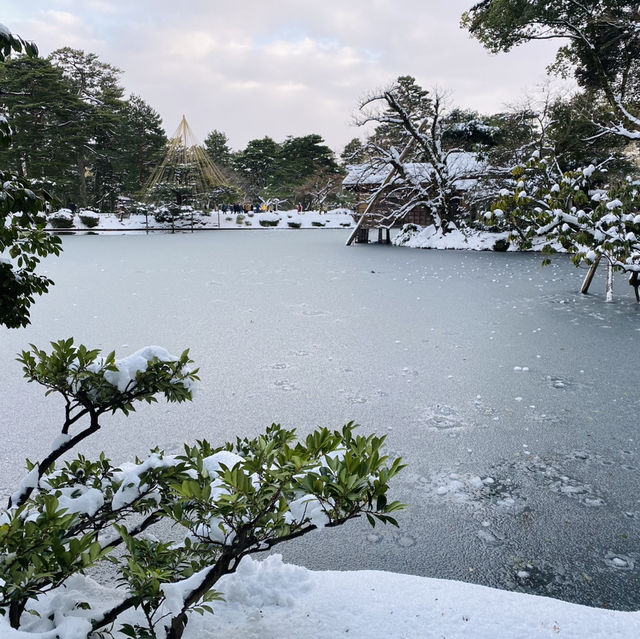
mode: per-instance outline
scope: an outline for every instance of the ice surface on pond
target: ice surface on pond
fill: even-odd
[[[619,283],[614,304],[604,304],[604,277],[598,272],[589,297],[578,294],[583,274],[562,257],[542,269],[539,255],[423,251],[378,245],[343,247],[348,231],[315,232],[249,232],[172,235],[65,237],[63,257],[44,261],[45,273],[57,283],[48,295],[36,301],[30,328],[0,332],[0,424],[3,440],[0,455],[0,492],[9,497],[25,475],[23,458],[41,459],[58,434],[64,404],[53,396],[41,401],[40,388],[24,382],[15,354],[32,343],[45,348],[50,340],[68,337],[122,358],[147,344],[161,344],[172,354],[189,347],[202,381],[193,404],[141,406],[132,417],[104,416],[102,429],[77,451],[92,457],[103,449],[116,465],[146,456],[155,445],[179,455],[183,443],[205,438],[217,446],[238,436],[253,436],[275,421],[304,435],[316,426],[339,427],[350,419],[362,424],[361,432],[386,434],[389,453],[402,456],[409,466],[392,484],[392,497],[409,505],[399,516],[400,530],[357,520],[340,529],[323,530],[279,548],[286,560],[321,569],[379,569],[472,581],[566,597],[576,602],[640,608],[640,491],[637,375],[639,315],[631,287]]]

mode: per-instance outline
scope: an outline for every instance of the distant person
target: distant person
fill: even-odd
[[[297,205],[297,209],[298,213],[301,213],[302,211],[302,206],[300,203]]]

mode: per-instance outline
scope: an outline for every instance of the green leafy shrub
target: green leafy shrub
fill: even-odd
[[[287,223],[290,228],[301,228],[301,222],[297,221],[288,221]]]
[[[65,398],[65,411],[61,432],[53,451],[38,463],[27,462],[28,475],[0,515],[0,607],[5,609],[12,628],[20,629],[28,611],[37,596],[43,626],[52,633],[66,615],[41,612],[55,604],[55,590],[73,575],[106,560],[120,573],[121,602],[111,608],[87,611],[87,602],[77,601],[75,610],[82,608],[83,633],[109,633],[124,612],[136,609],[138,623],[121,623],[118,630],[128,637],[181,639],[192,612],[212,612],[211,604],[222,596],[214,588],[221,577],[234,571],[243,557],[309,533],[319,527],[334,527],[364,515],[372,526],[379,522],[397,525],[392,513],[404,506],[386,499],[390,481],[403,467],[400,459],[390,460],[381,453],[385,437],[356,435],[352,422],[335,432],[323,427],[302,438],[274,423],[259,437],[241,439],[216,447],[203,439],[174,456],[157,449],[124,470],[113,465],[102,453],[95,461],[81,456],[59,464],[61,456],[102,427],[101,420],[106,413],[133,413],[138,402],[154,402],[159,394],[174,402],[190,401],[197,376],[186,351],[178,358],[157,347],[148,347],[118,361],[113,352],[104,356],[69,339],[53,343],[51,353],[34,347],[20,355],[26,378]],[[154,526],[169,521],[177,538],[168,543],[153,536]]]
[[[41,258],[51,254],[59,255],[61,251],[60,239],[45,231],[46,221],[43,211],[45,201],[51,199],[46,192],[38,192],[33,182],[0,170],[0,250],[3,254],[0,263],[0,324],[10,328],[25,326],[29,323],[30,308],[35,296],[45,293],[53,283],[50,279],[35,272]]]
[[[498,252],[506,252],[508,249],[510,244],[508,240],[504,238],[500,238],[494,242],[493,249],[493,251]]]
[[[327,224],[323,221],[315,220],[311,222],[312,226],[317,227],[323,227]]]

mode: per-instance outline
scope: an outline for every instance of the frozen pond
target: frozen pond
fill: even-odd
[[[319,532],[279,549],[285,559],[319,569],[379,569],[462,580],[549,595],[583,603],[625,609],[640,609],[640,473],[638,368],[640,309],[623,277],[617,276],[614,304],[604,304],[602,279],[594,281],[591,297],[577,294],[584,273],[562,258],[542,269],[540,255],[423,251],[375,245],[344,247],[347,231],[321,231],[219,232],[178,235],[66,237],[63,257],[45,263],[48,273],[57,283],[50,294],[36,301],[32,325],[23,331],[0,329],[1,445],[0,491],[7,495],[23,472],[23,458],[41,458],[55,436],[61,405],[53,397],[41,402],[41,388],[25,383],[14,354],[32,342],[40,346],[64,336],[123,356],[148,344],[158,344],[177,354],[189,346],[203,381],[192,405],[143,407],[129,418],[105,416],[102,429],[82,452],[92,454],[104,449],[116,463],[143,454],[156,445],[178,452],[181,442],[204,438],[218,444],[237,435],[253,435],[274,421],[303,433],[320,424],[335,428],[353,419],[365,430],[388,434],[389,450],[410,464],[395,483],[394,497],[408,503],[399,530],[356,522],[342,528]]]

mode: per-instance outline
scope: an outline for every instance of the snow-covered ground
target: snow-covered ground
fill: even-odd
[[[497,233],[475,230],[469,228],[461,229],[456,228],[449,231],[445,234],[439,229],[432,225],[425,227],[414,225],[406,225],[398,235],[394,238],[393,243],[398,246],[404,246],[412,248],[445,249],[468,250],[494,250],[496,241],[508,242],[508,232]],[[516,246],[511,245],[508,250],[516,250]]]
[[[260,562],[245,559],[236,574],[225,578],[220,587],[226,594],[226,601],[215,606],[216,614],[211,617],[194,620],[188,638],[230,639],[234,637],[269,639],[296,637],[309,639],[358,638],[417,639],[421,638],[530,639],[553,637],[584,639],[623,637],[631,639],[640,636],[640,612],[617,612],[585,607],[542,597],[496,590],[472,584],[376,571],[312,571],[283,563],[277,555]]]
[[[185,214],[184,219],[176,220],[175,224],[176,228],[187,230],[192,228],[201,229],[254,229],[269,228],[292,229],[327,228],[348,228],[354,226],[353,217],[348,209],[341,208],[325,212],[315,211],[298,212],[296,209],[270,212],[247,212],[237,213],[214,211],[207,215],[194,212],[193,219],[190,214]],[[85,225],[79,217],[84,212],[80,211],[73,216],[73,226],[71,230],[100,233],[112,232],[120,230],[124,233],[131,232],[143,232],[148,228],[152,230],[172,230],[169,222],[158,223],[151,214],[147,218],[139,213],[121,218],[115,214],[98,214],[98,225],[91,228]]]
[[[636,639],[640,634],[640,613],[596,609],[538,596],[502,591],[472,584],[377,571],[311,571],[301,567],[283,563],[280,555],[273,555],[261,561],[245,558],[235,574],[224,577],[216,586],[226,600],[212,603],[214,614],[192,614],[183,639],[303,639],[333,639],[339,637],[370,639],[472,638],[477,639],[539,639],[557,637],[568,639]],[[46,629],[51,624],[45,619],[51,609],[36,606],[41,617],[34,616],[30,632],[10,630],[4,617],[0,617],[0,637],[6,639],[85,639],[88,623],[83,618],[91,613],[73,608],[76,601],[87,601],[98,609],[114,605],[121,598],[115,590],[102,587],[90,579],[78,575],[69,580],[67,588],[54,597],[52,603],[59,625],[58,634]],[[122,620],[129,623],[144,622],[129,612]]]

